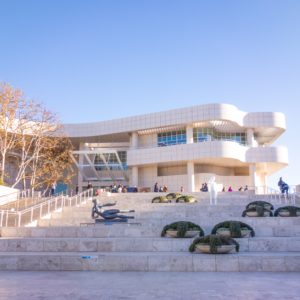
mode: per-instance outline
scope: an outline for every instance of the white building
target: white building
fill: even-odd
[[[153,188],[156,181],[160,186],[167,185],[169,191],[179,191],[181,186],[188,192],[199,191],[201,184],[208,181],[211,176],[215,176],[217,183],[223,184],[227,188],[232,185],[233,190],[237,190],[240,186],[258,187],[267,185],[267,176],[288,165],[288,150],[284,147],[275,147],[271,145],[285,130],[285,117],[282,113],[274,112],[264,112],[246,113],[229,104],[208,104],[203,105],[100,122],[80,124],[66,124],[65,128],[75,147],[74,159],[79,171],[77,180],[79,187],[86,187],[88,180],[92,183],[94,187],[101,187],[108,186],[114,183],[132,186]]]

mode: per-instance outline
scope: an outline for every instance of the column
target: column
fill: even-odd
[[[132,186],[134,186],[138,187],[138,168],[137,166],[133,166],[131,170],[132,170],[131,174],[131,178]]]
[[[193,143],[193,127],[192,125],[188,125],[186,128],[186,138],[187,144]]]
[[[249,147],[253,147],[254,145],[254,130],[251,128],[247,128],[247,144]]]
[[[83,177],[81,172],[83,172],[83,170],[82,166],[84,162],[84,156],[83,154],[79,154],[79,158],[78,162],[80,170],[78,170],[78,192],[81,193],[83,189]],[[85,150],[86,148],[84,144],[85,143],[80,143],[79,148],[79,150]]]
[[[265,173],[261,173],[260,176],[260,183],[263,189],[264,194],[267,194],[268,193],[267,178],[267,173],[263,172]]]
[[[190,192],[194,192],[195,188],[194,171],[194,162],[190,161],[188,161],[187,166],[187,170],[188,182],[187,191]]]
[[[255,193],[256,193],[260,194],[260,192],[258,184],[258,180],[256,172],[256,166],[255,164],[251,164],[249,167],[250,180],[250,184],[253,189],[254,187]]]
[[[136,132],[132,132],[131,135],[131,143],[130,145],[131,149],[135,149],[138,148],[138,133]]]

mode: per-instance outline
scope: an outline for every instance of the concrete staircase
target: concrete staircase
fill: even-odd
[[[210,206],[207,193],[195,193],[198,202],[194,204],[171,203],[163,204],[152,204],[151,199],[158,194],[151,193],[129,194],[116,194],[111,197],[102,197],[100,201],[104,203],[117,201],[117,209],[136,209],[135,219],[129,221],[133,224],[94,225],[82,223],[94,223],[90,216],[92,203],[88,203],[79,207],[66,207],[60,212],[52,213],[49,218],[39,220],[37,227],[15,227],[1,228],[0,249],[0,270],[88,270],[111,271],[300,271],[300,218],[283,218],[277,217],[255,218],[242,218],[241,215],[247,203],[254,200],[251,194],[243,193],[226,193],[221,195],[217,206]],[[215,224],[228,220],[239,220],[248,224],[254,228],[257,235],[253,238],[236,239],[240,244],[240,252],[222,255],[213,255],[193,253],[188,253],[188,248],[193,239],[181,239],[161,238],[160,234],[164,225],[181,220],[188,220],[199,224],[208,235]],[[275,208],[286,205],[274,202]],[[255,200],[267,200],[263,197]],[[298,199],[296,205],[299,205]]]

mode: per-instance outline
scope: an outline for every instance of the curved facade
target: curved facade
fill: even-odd
[[[235,191],[241,186],[267,186],[267,176],[279,170],[288,164],[287,148],[270,146],[285,130],[285,118],[282,113],[268,112],[246,113],[229,104],[209,104],[191,107],[101,122],[81,124],[66,124],[65,127],[68,135],[77,149],[74,153],[74,160],[79,170],[78,181],[79,187],[87,186],[87,181],[92,181],[94,186],[104,187],[114,183],[119,184],[152,188],[155,182],[162,186],[167,185],[169,190],[178,191],[182,186],[187,192],[199,191],[201,184],[208,181],[211,176],[215,176],[217,182],[226,187],[232,186]]]

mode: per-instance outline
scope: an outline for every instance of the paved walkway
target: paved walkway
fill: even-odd
[[[148,299],[167,299],[174,300],[179,299],[216,300],[237,299],[248,300],[252,299],[293,300],[300,300],[300,273],[230,273],[226,272],[214,273],[205,272],[201,273],[158,272],[154,273],[150,272],[145,273],[139,272],[110,273],[94,272],[51,272],[1,271],[0,276],[0,300],[11,300],[20,299],[24,300],[47,299],[94,300],[105,299],[109,300]]]

